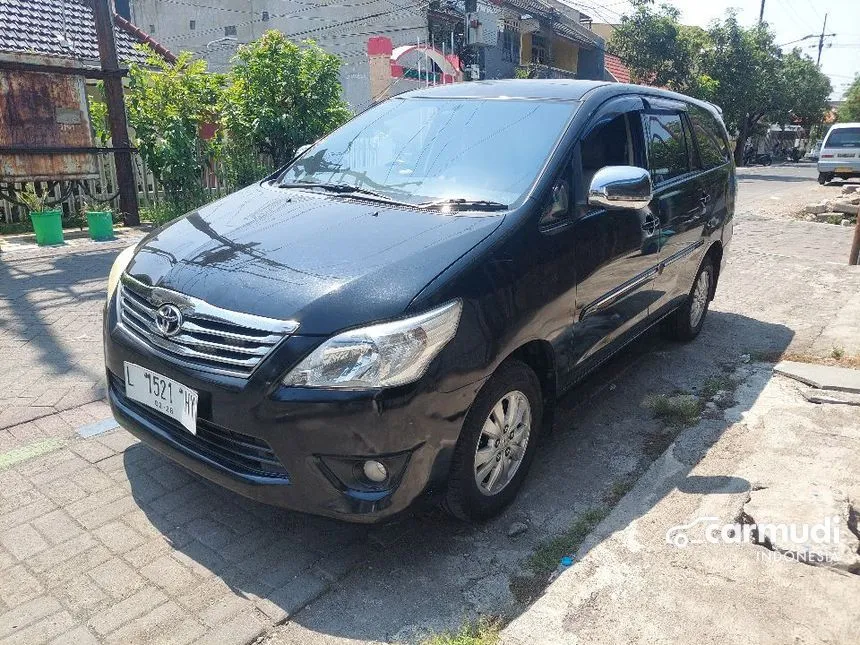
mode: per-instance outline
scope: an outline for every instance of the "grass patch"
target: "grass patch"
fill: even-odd
[[[140,209],[140,218],[142,222],[147,222],[151,223],[156,227],[166,223],[184,214],[164,203],[144,207]]]
[[[833,347],[830,357],[838,361],[842,360],[845,356],[845,350],[840,347]]]
[[[702,409],[702,404],[698,398],[689,394],[678,394],[676,395],[653,395],[646,398],[643,405],[651,410],[655,416],[668,426],[678,428],[688,427],[696,424],[699,420]]]
[[[732,392],[736,389],[737,383],[734,379],[727,375],[720,375],[706,379],[701,389],[701,393],[702,397],[709,399],[716,395],[720,391]]]
[[[433,636],[423,641],[421,645],[495,645],[499,642],[502,623],[501,619],[495,618],[483,618],[476,622],[467,624],[462,627],[456,632],[447,633]]]
[[[609,513],[609,509],[602,508],[598,509],[591,509],[583,513],[566,532],[541,546],[532,554],[527,563],[530,569],[538,575],[547,575],[557,568],[562,557],[568,555],[572,556],[579,548],[586,537]]]
[[[614,507],[634,486],[636,482],[636,478],[631,476],[615,482],[605,496],[604,500],[609,507]]]

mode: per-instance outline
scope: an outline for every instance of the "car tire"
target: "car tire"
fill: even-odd
[[[689,293],[683,304],[671,314],[664,319],[662,328],[665,336],[670,339],[681,341],[689,341],[694,339],[702,329],[708,310],[709,303],[714,289],[715,269],[711,256],[707,255],[703,260]]]
[[[462,520],[472,522],[485,520],[498,514],[515,498],[526,476],[535,453],[543,416],[543,399],[539,381],[534,371],[526,364],[517,360],[507,360],[500,366],[481,390],[467,414],[453,457],[443,507],[452,515]],[[503,430],[494,441],[493,433],[499,429]]]
[[[824,172],[820,173],[819,172],[818,181],[819,184],[824,185],[833,179],[833,175],[828,173],[822,173]]]

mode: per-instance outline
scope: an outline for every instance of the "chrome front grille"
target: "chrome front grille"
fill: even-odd
[[[195,298],[167,289],[149,286],[125,274],[121,278],[117,296],[118,318],[123,327],[162,356],[177,363],[207,371],[246,378],[279,342],[296,331],[298,324],[294,321],[284,321],[222,309]],[[173,305],[181,313],[179,326],[168,335],[159,328],[157,311],[164,305]]]

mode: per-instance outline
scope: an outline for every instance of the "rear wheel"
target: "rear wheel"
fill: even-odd
[[[675,340],[688,341],[694,339],[700,332],[705,320],[714,283],[714,265],[711,256],[706,256],[701,265],[688,297],[682,305],[665,319],[663,325],[664,334],[669,338]]]
[[[834,175],[830,173],[820,172],[818,178],[818,184],[824,185],[833,179]]]
[[[525,478],[536,449],[537,439],[542,422],[543,402],[538,378],[532,369],[521,361],[509,360],[502,364],[480,392],[465,420],[452,462],[444,506],[450,514],[467,521],[479,521],[496,515],[514,499]]]

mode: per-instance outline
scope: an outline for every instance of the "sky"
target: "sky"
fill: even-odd
[[[817,55],[818,36],[821,32],[825,14],[827,14],[826,33],[837,35],[826,38],[821,60],[822,71],[829,76],[834,90],[832,98],[836,99],[842,96],[856,74],[860,73],[860,0],[765,0],[764,18],[776,35],[777,44],[791,43],[813,33],[817,36],[795,44],[815,59]],[[722,19],[731,8],[737,8],[740,22],[745,25],[753,25],[758,21],[761,0],[659,0],[673,5],[681,11],[683,23],[705,27],[715,19]],[[595,21],[618,22],[623,13],[630,10],[630,3],[626,0],[566,0],[572,5],[591,16]],[[786,52],[795,45],[787,45]]]

